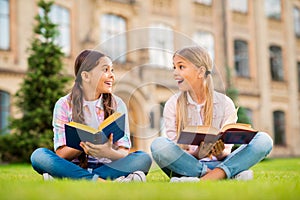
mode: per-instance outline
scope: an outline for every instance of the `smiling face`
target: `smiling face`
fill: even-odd
[[[200,72],[200,68],[198,68],[192,63],[180,56],[176,54],[175,54],[173,58],[174,72],[173,71],[174,78],[177,82],[179,90],[184,91],[189,91],[194,90],[200,87],[202,82],[202,77]]]
[[[92,70],[88,71],[82,71],[81,76],[83,81],[84,95],[86,100],[91,100],[99,98],[100,94],[105,93],[112,93],[112,89],[115,78],[113,71],[112,61],[107,57],[105,56],[100,58],[98,65],[93,68]]]
[[[100,60],[99,64],[94,69],[90,71],[91,77],[91,85],[97,86],[96,87],[96,94],[109,93],[113,92],[112,91],[112,87],[115,79],[114,70],[112,65],[112,61],[107,57],[102,57]]]

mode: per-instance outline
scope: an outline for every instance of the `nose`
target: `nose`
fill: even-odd
[[[173,75],[174,77],[178,75],[178,71],[176,67],[173,71]]]
[[[115,74],[111,71],[110,71],[108,76],[110,77],[108,78],[113,78],[114,79],[115,78]]]

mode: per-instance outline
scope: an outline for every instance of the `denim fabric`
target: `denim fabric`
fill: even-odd
[[[92,172],[82,168],[75,164],[60,157],[50,150],[45,148],[38,148],[32,153],[31,158],[32,167],[40,174],[47,173],[54,177],[59,178],[84,179],[95,180],[99,177],[105,179],[115,179],[121,176],[126,176],[133,172],[138,170],[142,171],[147,174],[151,165],[152,161],[150,156],[146,152],[138,151],[131,153],[127,156],[118,160],[103,164],[96,165],[94,164],[87,167],[93,168]]]
[[[181,148],[172,141],[167,138],[161,137],[157,138],[152,142],[151,146],[151,150],[153,158],[161,169],[170,177],[176,176],[201,177],[207,173],[208,168],[210,169],[219,168],[223,169],[229,179],[242,171],[243,171],[248,169],[259,162],[267,156],[271,151],[273,146],[273,142],[269,135],[263,132],[258,132],[254,138],[252,139],[250,143],[246,145],[242,145],[221,161],[200,161],[191,155],[182,150]]]

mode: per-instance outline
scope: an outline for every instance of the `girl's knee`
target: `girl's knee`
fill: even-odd
[[[146,164],[149,165],[153,164],[152,163],[152,160],[149,154],[143,151],[137,151],[132,153],[139,158],[137,158],[137,160],[141,161]]]
[[[273,147],[273,141],[272,139],[267,133],[263,132],[258,132],[257,134],[257,138],[255,147],[258,149],[260,149],[260,151],[266,155],[268,155],[271,151]]]
[[[167,147],[166,146],[168,142],[167,138],[163,137],[159,137],[155,139],[154,139],[152,143],[151,144],[150,148],[152,153],[163,147]]]
[[[48,149],[44,148],[39,148],[35,150],[34,149],[33,154],[32,152],[30,159],[32,164],[33,163],[40,162],[45,156],[46,152],[49,151]]]

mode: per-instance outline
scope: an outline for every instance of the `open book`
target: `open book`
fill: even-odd
[[[96,144],[104,144],[108,139],[111,133],[113,134],[113,142],[117,141],[124,136],[125,122],[125,114],[123,114],[115,112],[107,118],[99,125],[98,129],[95,129],[86,125],[75,122],[70,122],[65,124],[66,145],[73,148],[80,150],[84,150],[79,145],[81,141],[87,141]]]
[[[181,131],[180,135],[176,143],[183,144],[200,145],[200,142],[205,141],[203,142],[210,143],[214,143],[219,139],[220,139],[226,144],[247,144],[251,141],[258,131],[252,128],[251,125],[247,124],[240,123],[237,123],[233,124],[228,124],[224,126],[221,130],[216,129],[216,128],[205,126],[189,126],[185,128]]]

